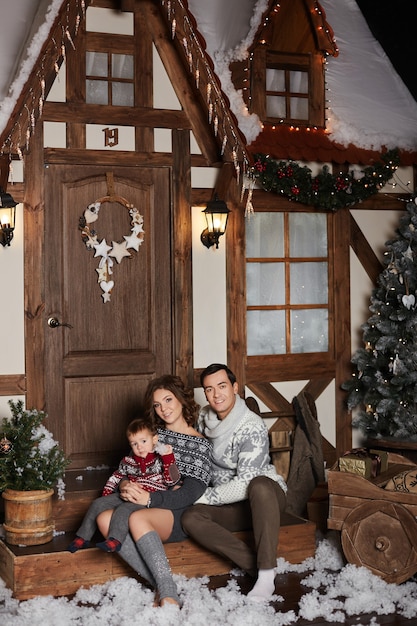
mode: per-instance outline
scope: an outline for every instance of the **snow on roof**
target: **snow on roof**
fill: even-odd
[[[395,147],[410,151],[417,151],[417,104],[380,45],[373,36],[355,0],[320,0],[326,15],[326,19],[333,29],[339,50],[338,57],[328,57],[326,69],[327,109],[327,122],[331,140],[344,146],[352,144],[364,149],[380,151],[384,147],[390,149]],[[231,59],[240,60],[249,46],[268,4],[267,0],[228,0],[225,13],[225,3],[220,0],[212,0],[209,10],[204,0],[189,0],[189,6],[207,43],[207,50],[214,59],[215,68],[241,129],[249,143],[255,140],[260,131],[258,116],[249,116],[240,95],[233,90],[227,65]],[[253,16],[249,20],[250,10]]]
[[[382,147],[391,148],[395,147],[413,152],[417,150],[417,104],[393,67],[388,57],[373,36],[355,0],[320,0],[334,33],[340,52],[338,57],[328,57],[326,72],[326,87],[328,91],[328,126],[331,140],[344,146],[352,144],[364,149],[379,151]],[[268,4],[268,0],[189,0],[188,4],[206,41],[208,53],[212,56],[223,90],[230,100],[231,108],[249,145],[259,135],[261,128],[257,115],[249,115],[240,93],[233,88],[228,65],[230,59],[244,59]],[[45,13],[45,19],[33,37],[28,40],[25,58],[18,74],[11,84],[8,96],[0,103],[0,135],[4,129],[31,71],[35,65],[46,37],[62,3],[60,0],[51,0]]]
[[[393,67],[390,60],[372,34],[355,0],[320,0],[329,22],[334,30],[339,49],[339,56],[335,58],[329,57],[326,70],[326,81],[329,97],[329,107],[328,124],[332,140],[345,145],[352,143],[362,148],[378,150],[384,146],[390,149],[396,147],[414,152],[417,148],[417,104]]]

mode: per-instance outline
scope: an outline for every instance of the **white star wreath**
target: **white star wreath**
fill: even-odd
[[[111,292],[114,286],[114,280],[110,279],[113,272],[114,258],[119,265],[124,257],[132,257],[128,249],[138,250],[144,239],[143,217],[135,207],[122,197],[116,196],[106,196],[98,200],[88,206],[83,215],[79,220],[79,228],[81,231],[81,236],[87,250],[95,250],[94,257],[101,257],[98,268],[95,270],[98,274],[98,282],[103,292],[101,295],[104,303],[109,302],[111,297]],[[101,205],[106,202],[116,202],[128,209],[131,219],[131,234],[127,236],[123,236],[124,241],[120,242],[112,241],[112,246],[108,245],[105,238],[100,241],[96,230],[90,226],[97,221]]]

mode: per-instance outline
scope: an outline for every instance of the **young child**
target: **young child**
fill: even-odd
[[[90,506],[81,525],[76,534],[76,538],[70,543],[67,550],[73,553],[80,549],[89,547],[91,539],[97,529],[97,516],[104,511],[113,509],[108,536],[106,540],[95,545],[106,552],[118,552],[128,532],[128,519],[132,512],[145,507],[141,505],[122,500],[118,491],[119,482],[126,479],[139,484],[142,488],[150,493],[158,491],[164,491],[178,484],[180,480],[180,474],[170,445],[159,444],[156,425],[150,423],[149,419],[139,418],[134,420],[128,425],[126,433],[132,454],[122,459],[117,470],[109,477],[103,489],[102,496],[96,499]],[[147,506],[149,507],[151,498],[150,494]]]

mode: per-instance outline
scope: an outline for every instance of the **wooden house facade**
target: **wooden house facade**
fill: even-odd
[[[246,194],[242,194],[242,177],[252,167],[255,153],[267,152],[278,159],[327,162],[337,171],[372,162],[376,155],[333,145],[325,132],[324,59],[337,53],[330,27],[317,9],[318,3],[301,0],[281,2],[281,13],[272,2],[257,35],[247,64],[234,64],[231,71],[236,88],[244,89],[247,107],[258,115],[265,126],[256,140],[248,145],[229,106],[186,1],[123,0],[121,13],[115,14],[112,0],[66,1],[63,6],[1,138],[3,179],[10,159],[24,162],[23,180],[8,188],[24,207],[24,372],[0,374],[0,396],[25,396],[27,405],[47,410],[50,428],[72,459],[72,470],[114,462],[124,448],[124,425],[139,411],[144,390],[150,378],[173,371],[199,391],[199,374],[204,364],[196,359],[196,327],[209,343],[221,325],[225,326],[225,349],[216,360],[226,360],[239,379],[241,390],[256,396],[273,428],[292,415],[291,399],[279,389],[279,382],[298,383],[317,400],[332,385],[334,404],[329,409],[335,432],[334,441],[324,440],[326,458],[330,461],[353,445],[350,418],[340,386],[350,375],[351,341],[350,296],[350,250],[354,251],[369,277],[375,280],[382,266],[349,208],[325,212],[256,187],[251,195],[255,213],[282,225],[282,253],[266,254],[267,243],[259,231],[257,252],[248,253],[248,219],[245,213]],[[216,193],[233,212],[221,244],[225,249],[224,275],[216,281],[213,249],[193,265],[201,244],[192,231],[193,219]],[[291,299],[291,272],[300,260],[325,271],[325,298],[308,303]],[[263,279],[267,261],[277,265],[286,297],[271,305],[248,298],[247,280],[251,272]],[[325,248],[291,257],[291,227],[318,221],[317,232],[326,231]],[[248,335],[268,316],[278,316],[284,343],[269,352]],[[302,311],[310,321],[318,318],[326,339],[304,349],[293,315]],[[197,317],[196,294],[210,302],[210,310],[216,310],[216,286],[223,291],[224,314],[203,328]],[[375,196],[361,203],[359,209],[399,211],[403,206],[396,196]],[[308,86],[294,91],[288,82],[291,72],[300,74]],[[211,286],[206,292],[197,277]],[[265,87],[272,71],[272,87]],[[287,103],[284,113],[278,101]],[[291,107],[298,99],[299,111]]]

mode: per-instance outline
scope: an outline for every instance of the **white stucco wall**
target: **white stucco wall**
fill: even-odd
[[[13,239],[10,246],[0,246],[0,272],[2,287],[0,298],[0,327],[1,331],[0,348],[0,375],[18,375],[24,373],[25,369],[24,352],[24,326],[23,253],[24,230],[23,221],[23,205],[19,204],[16,208],[16,221]],[[23,164],[18,161],[12,163],[7,190],[13,197],[13,182],[23,182]],[[11,415],[8,403],[10,399],[17,400],[19,397],[8,397],[0,396],[0,418]]]

